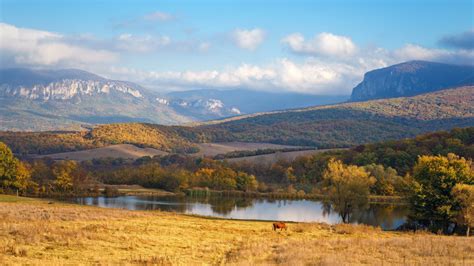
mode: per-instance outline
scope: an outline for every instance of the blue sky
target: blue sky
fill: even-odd
[[[474,1],[341,1],[144,1],[50,1],[0,0],[2,67],[22,66],[48,68],[74,67],[89,70],[108,77],[132,80],[159,90],[202,88],[231,88],[242,87],[263,90],[307,92],[317,94],[347,93],[362,77],[365,71],[408,60],[418,59],[466,64],[473,62]]]

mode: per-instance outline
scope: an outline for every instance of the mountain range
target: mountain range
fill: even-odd
[[[107,79],[85,71],[74,69],[50,70],[38,70],[21,68],[0,70],[0,126],[0,130],[74,130],[98,124],[124,122],[138,122],[155,123],[169,125],[227,117],[250,113],[340,102],[345,101],[349,96],[325,96],[305,95],[293,93],[283,93],[260,92],[249,90],[195,90],[170,93],[164,95],[131,82]]]
[[[413,96],[454,87],[474,85],[474,67],[445,64],[421,61],[411,61],[404,63],[371,71],[365,74],[363,81],[354,88],[351,96],[338,95],[328,96],[291,93],[279,93],[256,91],[243,89],[225,90],[209,89],[182,91],[163,94],[145,88],[132,82],[112,80],[84,71],[73,69],[51,70],[41,70],[20,68],[0,70],[0,130],[32,131],[57,130],[76,130],[92,127],[97,124],[136,122],[169,125],[177,125],[219,119],[205,124],[226,124],[230,128],[242,122],[227,123],[222,121],[246,121],[260,125],[259,121],[263,119],[268,122],[267,116],[259,114],[279,110],[278,115],[289,119],[280,123],[293,124],[310,111],[318,110],[315,114],[319,119],[332,117],[339,122],[340,127],[343,123],[354,125],[358,122],[349,122],[349,118],[360,119],[356,113],[362,110],[347,108],[354,105],[337,104],[347,101],[353,102],[375,99]],[[282,132],[272,127],[268,127],[267,137],[278,132],[281,136],[273,136],[269,141],[286,142],[284,136],[294,134],[292,131]],[[375,105],[382,109],[390,109],[394,101]],[[235,136],[235,130],[243,130],[249,126],[244,123],[243,128],[225,131]],[[301,138],[301,142],[292,138],[294,143],[304,143],[308,138]],[[242,140],[253,139],[251,131],[247,136]],[[320,143],[311,138],[310,144]],[[339,110],[351,110],[347,114]],[[400,110],[400,114],[406,114],[406,110]],[[272,112],[268,117],[277,117]],[[344,115],[334,117],[337,112]],[[314,132],[308,132],[304,134],[317,134]],[[358,142],[353,139],[347,143]],[[325,118],[323,112],[329,112]],[[471,90],[463,91],[469,94]],[[297,113],[296,117],[289,115]],[[366,109],[362,114],[367,115]]]

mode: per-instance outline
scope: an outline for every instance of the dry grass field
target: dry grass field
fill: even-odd
[[[37,155],[31,156],[34,158],[49,157],[56,160],[71,160],[80,161],[104,158],[113,158],[136,159],[144,156],[167,155],[167,152],[152,148],[142,148],[129,144],[120,144],[116,145],[112,145],[105,147],[79,151],[57,153],[45,155]],[[274,149],[297,148],[299,146],[292,146],[267,143],[256,143],[234,142],[226,142],[222,143],[203,143],[197,144],[200,150],[200,151],[192,156],[201,156],[212,157],[219,154],[223,154],[235,151],[252,151],[260,149]]]
[[[134,145],[128,144],[119,144],[117,145],[112,145],[105,147],[79,151],[58,153],[46,155],[36,156],[34,157],[49,157],[53,159],[60,160],[73,160],[80,161],[96,159],[105,158],[113,158],[136,159],[145,156],[165,155],[169,153],[152,148],[141,148]]]
[[[268,154],[259,155],[243,157],[225,159],[230,162],[239,162],[244,161],[262,164],[273,163],[280,160],[286,160],[291,161],[301,156],[309,156],[318,153],[325,152],[331,150],[339,150],[337,149],[322,149],[318,150],[309,150],[297,151],[283,152],[279,152]]]
[[[261,149],[276,149],[295,148],[299,148],[299,146],[295,146],[283,145],[268,143],[259,143],[237,142],[224,142],[220,143],[202,143],[198,144],[200,151],[195,155],[202,156],[207,156],[211,157],[219,154],[223,154],[235,151],[253,151]]]
[[[71,265],[84,264],[139,264],[162,265],[227,264],[242,265],[257,264],[308,265],[355,265],[359,264],[384,265],[474,265],[474,242],[472,238],[449,236],[440,236],[424,233],[405,233],[383,232],[379,229],[366,226],[313,224],[297,223],[289,224],[289,231],[277,232],[271,231],[271,222],[241,221],[203,218],[163,212],[132,211],[82,206],[32,199],[26,199],[0,195],[0,264],[31,264],[42,265],[67,264]]]

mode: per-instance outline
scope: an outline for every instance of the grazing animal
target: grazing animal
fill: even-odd
[[[278,229],[280,229],[281,232],[283,229],[287,230],[287,227],[285,223],[281,222],[276,222],[274,223],[273,224],[273,230],[276,231]]]

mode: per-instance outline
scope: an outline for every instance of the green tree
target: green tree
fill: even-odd
[[[443,230],[444,232],[448,232],[449,225],[456,222],[456,218],[461,208],[460,203],[455,197],[452,192],[453,188],[458,184],[473,184],[474,180],[474,176],[472,168],[472,162],[465,159],[454,154],[450,153],[446,156],[420,156],[416,164],[413,169],[413,192],[410,198],[410,204],[412,212],[412,218],[433,231]]]
[[[28,187],[31,181],[30,177],[31,177],[29,169],[20,161],[15,157],[9,147],[5,144],[0,141],[0,186],[4,189],[14,189],[21,192],[25,191]]]
[[[254,175],[250,175],[244,172],[238,172],[236,178],[236,185],[238,190],[247,191],[255,191],[258,187],[258,183]]]
[[[474,226],[474,185],[458,184],[453,187],[452,194],[457,201],[459,202],[460,206],[460,211],[458,217],[458,223],[466,225],[466,236],[470,236],[470,228]]]
[[[370,188],[376,181],[364,168],[353,165],[344,165],[341,161],[332,159],[328,163],[327,167],[323,174],[323,189],[326,193],[329,201],[332,205],[335,211],[337,211],[341,217],[344,223],[348,223],[352,214],[357,210],[360,210],[366,207],[368,203]]]

